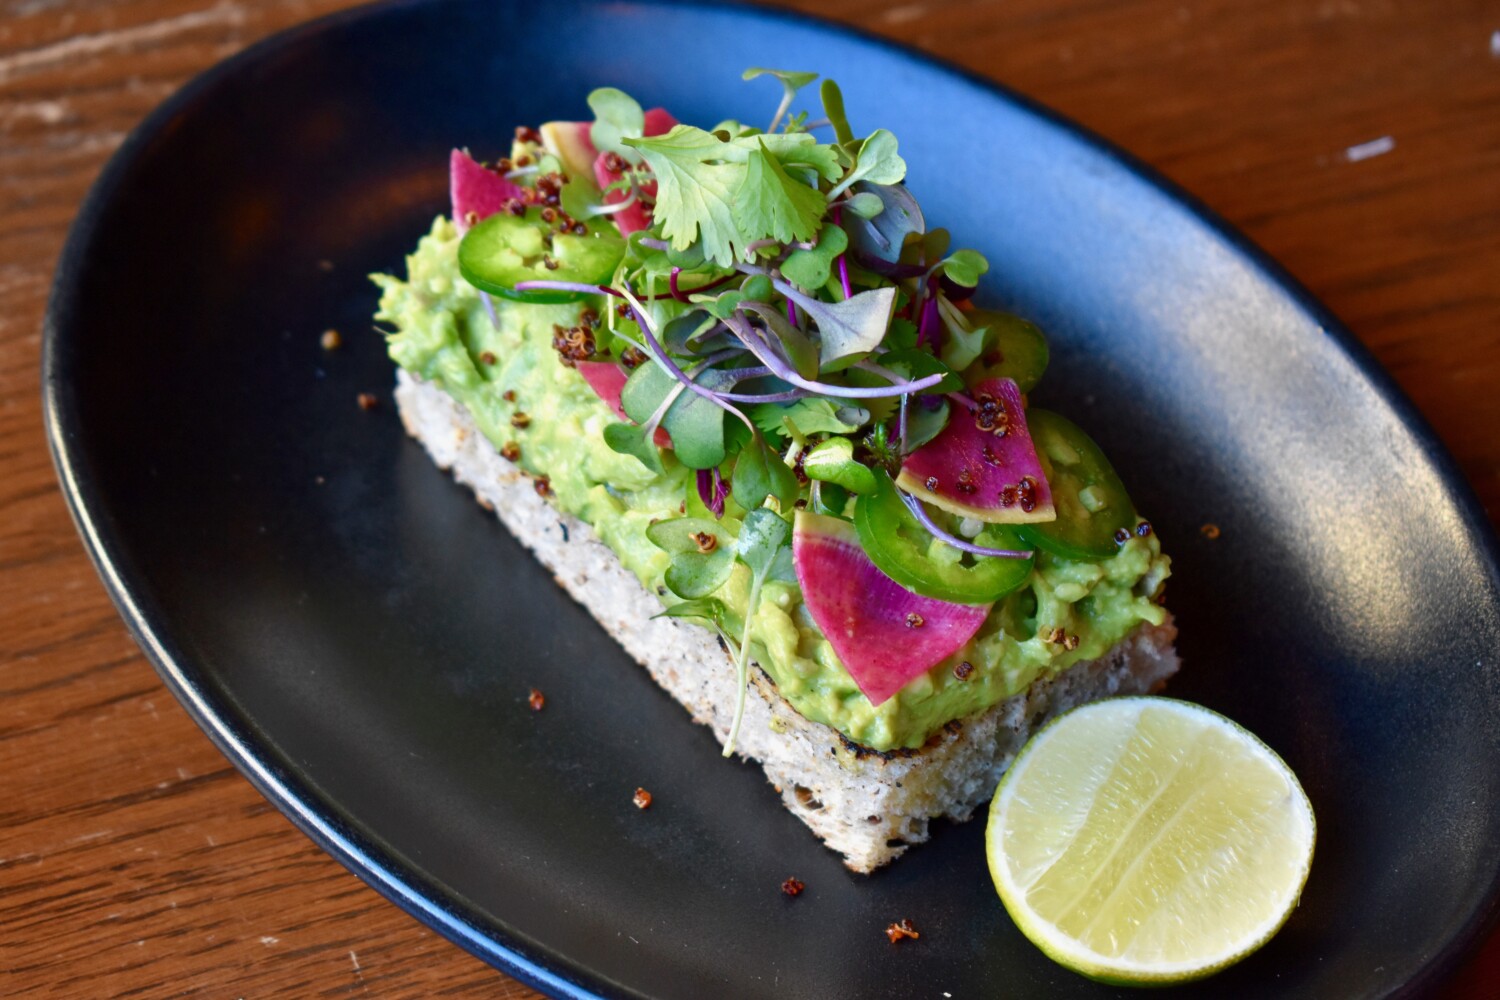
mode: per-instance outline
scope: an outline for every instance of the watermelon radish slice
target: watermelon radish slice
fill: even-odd
[[[985,379],[973,388],[973,398],[979,405],[978,411],[956,402],[946,427],[932,440],[906,457],[896,483],[904,491],[953,513],[991,523],[1045,522],[1057,519],[1052,494],[1027,426],[1020,391],[1013,379]]]
[[[638,202],[614,214],[613,218],[622,236],[627,236],[631,233],[649,228],[652,218],[649,208]],[[644,115],[644,135],[648,137],[667,133],[679,122],[665,109],[657,107],[646,111]],[[621,171],[612,171],[605,165],[609,154],[599,153],[593,164],[594,177],[602,191],[622,177]],[[630,192],[621,190],[610,191],[606,190],[604,198],[606,204],[614,204],[627,200]],[[642,185],[643,192],[654,199],[657,190],[656,183],[652,181]]]
[[[575,365],[580,374],[593,390],[614,412],[624,422],[631,422],[624,410],[621,401],[623,389],[628,379],[627,373],[618,365],[612,362],[590,361],[576,361]],[[671,448],[671,440],[666,431],[658,426],[654,435],[654,442],[658,447]]]
[[[593,176],[593,163],[598,157],[598,151],[590,139],[590,122],[551,121],[541,125],[539,130],[544,148],[560,160],[565,174],[570,178]]]
[[[980,628],[992,607],[955,604],[914,594],[883,574],[861,549],[854,526],[842,519],[801,510],[796,515],[793,537],[794,567],[808,611],[856,683],[872,704],[878,707],[909,682],[962,648]]]
[[[506,201],[524,197],[526,192],[523,188],[477,162],[464,150],[454,149],[450,156],[450,188],[453,221],[462,235],[472,223],[483,220],[498,211]]]

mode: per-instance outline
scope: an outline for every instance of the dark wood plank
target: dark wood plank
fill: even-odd
[[[140,118],[191,75],[270,32],[346,5],[344,0],[0,0],[0,485],[0,994],[11,996],[325,996],[536,995],[436,937],[324,856],[232,771],[161,686],[118,620],[81,548],[52,478],[36,391],[40,322],[53,264],[73,213],[104,160]],[[1493,521],[1500,521],[1500,236],[1500,14],[1489,0],[1400,5],[1393,0],[1048,0],[896,2],[889,0],[797,0],[796,5],[915,44],[1032,95],[1153,163],[1263,245],[1350,325],[1416,401],[1469,476]],[[1500,938],[1492,939],[1443,994],[1452,997],[1500,996]]]

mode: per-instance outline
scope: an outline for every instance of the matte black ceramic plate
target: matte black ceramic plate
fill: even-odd
[[[873,878],[851,875],[782,807],[756,767],[721,760],[711,736],[650,682],[487,514],[402,435],[387,392],[393,373],[369,319],[377,296],[364,273],[395,268],[445,202],[445,156],[453,144],[495,155],[515,124],[582,116],[589,88],[613,83],[690,121],[759,120],[775,102],[774,84],[738,81],[747,64],[816,68],[841,80],[857,126],[894,128],[925,209],[993,262],[981,295],[1035,318],[1053,333],[1056,355],[1043,398],[1095,432],[1177,560],[1171,592],[1186,666],[1171,692],[1222,710],[1264,737],[1301,775],[1321,821],[1317,858],[1301,909],[1263,952],[1186,996],[1381,997],[1434,982],[1493,912],[1500,851],[1500,624],[1495,548],[1473,499],[1428,429],[1338,323],[1241,238],[1127,158],[1023,100],[902,49],[794,17],[740,8],[473,0],[384,6],[313,24],[260,45],[198,79],[150,118],[116,155],[83,208],[62,259],[48,319],[46,393],[58,468],[89,546],[123,612],[168,683],[229,757],[313,838],[388,896],[463,946],[555,994],[672,997],[1094,997],[1113,993],[1056,968],[1014,930],[992,893],[981,852],[982,823],[938,828],[932,841]],[[892,948],[881,928],[909,917],[923,938]],[[319,350],[325,327],[344,331],[342,351]],[[793,873],[809,887],[794,901],[777,889]],[[656,794],[649,813],[630,804],[638,784]],[[527,710],[530,685],[546,690],[546,712]],[[366,414],[353,401],[377,391],[387,405]]]

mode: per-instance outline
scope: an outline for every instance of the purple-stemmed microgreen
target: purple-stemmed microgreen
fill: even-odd
[[[1025,559],[1031,558],[1035,553],[1028,550],[1012,550],[988,547],[973,543],[945,531],[934,521],[920,500],[902,491],[898,491],[901,500],[923,526],[927,530],[937,539],[953,547],[970,554],[1000,558]]]

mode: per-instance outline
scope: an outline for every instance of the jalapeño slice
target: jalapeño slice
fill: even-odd
[[[1017,530],[1026,541],[1066,559],[1091,560],[1113,556],[1120,546],[1115,533],[1132,528],[1136,520],[1133,505],[1123,484],[1097,445],[1077,425],[1055,413],[1037,408],[1027,409],[1028,428],[1053,495],[1057,516],[1054,521],[1019,525]]]
[[[1009,378],[1015,381],[1023,393],[1030,392],[1040,380],[1049,363],[1049,350],[1046,337],[1038,327],[1025,319],[1003,312],[975,309],[968,314],[967,319],[973,327],[988,326],[994,338],[989,347],[965,375],[970,385],[991,378]]]
[[[889,475],[884,470],[875,470],[876,490],[859,496],[855,509],[854,521],[861,547],[876,566],[893,580],[920,595],[961,604],[988,604],[1020,587],[1030,575],[1035,558],[1017,559],[958,553],[950,545],[940,545],[906,507]],[[992,548],[1027,549],[1013,526],[990,524],[973,540],[977,544]]]
[[[585,234],[559,233],[541,217],[541,208],[530,205],[520,217],[501,210],[476,224],[464,235],[457,255],[462,276],[480,290],[517,300],[538,303],[572,302],[582,297],[579,293],[550,290],[516,291],[515,286],[524,281],[543,280],[592,284],[607,283],[624,254],[625,244],[611,222],[588,219]]]

